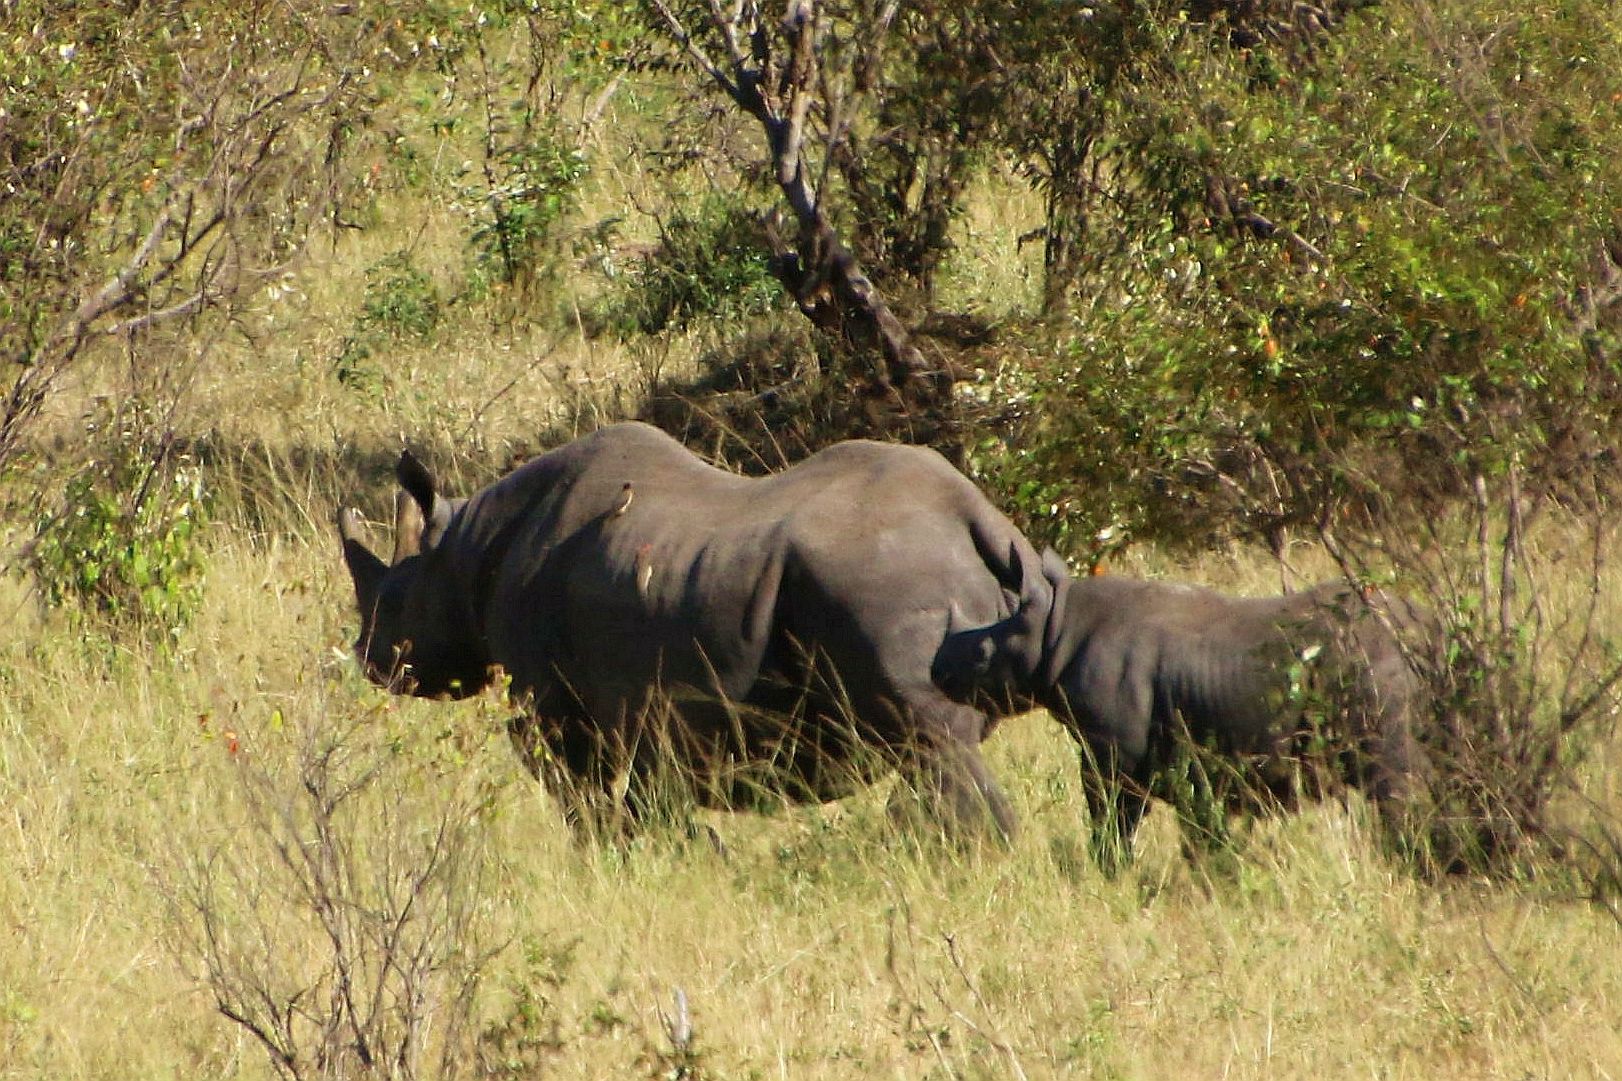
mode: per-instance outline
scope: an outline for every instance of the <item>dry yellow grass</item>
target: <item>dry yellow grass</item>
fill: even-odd
[[[213,539],[207,604],[171,656],[148,656],[69,633],[56,618],[13,620],[0,645],[6,692],[0,700],[0,910],[9,944],[0,954],[0,1078],[270,1077],[264,1053],[215,1011],[167,898],[191,853],[261,844],[242,817],[242,763],[285,764],[299,732],[359,718],[404,740],[381,783],[409,821],[426,822],[453,786],[476,779],[491,795],[477,858],[491,860],[481,933],[510,946],[490,962],[479,1002],[487,1022],[508,1015],[516,986],[544,993],[542,1076],[621,1078],[665,1075],[671,1045],[663,1023],[679,987],[688,1001],[698,1064],[715,1077],[1611,1077],[1622,1071],[1622,969],[1616,964],[1622,929],[1604,909],[1550,899],[1537,885],[1418,884],[1371,851],[1359,808],[1326,807],[1257,828],[1237,871],[1209,882],[1183,864],[1166,814],[1153,815],[1137,866],[1117,880],[1102,878],[1083,856],[1074,760],[1062,735],[1041,716],[1012,720],[990,745],[993,765],[1017,800],[1025,830],[1009,853],[918,852],[897,843],[884,822],[882,791],[840,805],[767,816],[711,816],[727,854],[661,831],[623,851],[577,849],[544,795],[518,769],[499,732],[499,705],[392,702],[362,683],[342,654],[349,621],[347,588],[331,538],[316,528],[258,541],[222,527]],[[1266,581],[1261,564],[1230,561],[1194,574]],[[268,860],[261,889],[276,904],[294,904]],[[17,583],[7,583],[6,610],[29,610]]]
[[[379,386],[363,396],[322,377],[350,324],[364,268],[401,243],[364,237],[312,257],[296,279],[249,317],[260,337],[202,354],[181,425],[225,448],[216,475],[261,489],[230,501],[261,508],[257,517],[228,508],[206,538],[209,569],[202,610],[168,653],[112,642],[39,608],[16,577],[0,585],[0,1081],[274,1077],[264,1051],[218,1011],[201,975],[192,913],[173,904],[200,856],[233,853],[263,877],[220,902],[245,943],[259,927],[299,916],[299,901],[247,812],[245,771],[263,769],[286,796],[299,741],[353,726],[384,767],[366,806],[393,812],[351,824],[375,871],[395,843],[415,843],[455,793],[475,789],[485,801],[463,859],[484,869],[473,927],[480,941],[505,946],[485,963],[476,1006],[481,1025],[513,1024],[525,992],[534,1011],[517,1029],[539,1041],[488,1065],[490,1076],[796,1078],[920,1077],[1607,1078],[1622,1075],[1622,928],[1605,908],[1560,899],[1542,884],[1418,883],[1373,850],[1361,807],[1318,806],[1295,818],[1258,825],[1234,870],[1208,878],[1184,864],[1166,813],[1151,816],[1134,868],[1108,880],[1085,857],[1076,764],[1067,739],[1040,715],[1007,721],[988,751],[1020,813],[1024,831],[1009,852],[916,851],[888,830],[882,788],[834,807],[706,817],[726,845],[725,855],[669,829],[622,849],[580,849],[504,743],[500,704],[488,698],[457,705],[390,700],[361,680],[347,656],[351,593],[328,522],[340,499],[383,511],[387,492],[338,490],[337,447],[388,449],[407,439],[453,449],[464,476],[488,478],[509,453],[580,402],[604,401],[667,358],[529,327],[460,319],[433,340],[391,352]],[[1188,577],[1242,593],[1278,589],[1276,568],[1244,551],[1180,566],[1157,552],[1132,552],[1117,572]],[[429,215],[413,242],[425,268],[460,259],[452,228]],[[1593,766],[1595,796],[1622,809],[1613,743]],[[321,961],[318,935],[273,956],[291,980]],[[680,988],[693,1032],[684,1075],[667,1024]],[[959,270],[948,287],[971,291],[973,277]],[[1023,276],[996,295],[1029,295]],[[1308,576],[1330,568],[1303,551]],[[1009,226],[989,213],[986,233]]]

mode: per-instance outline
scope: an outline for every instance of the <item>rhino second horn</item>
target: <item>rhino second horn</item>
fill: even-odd
[[[338,511],[337,524],[341,541],[361,543],[359,516],[358,511],[351,507],[343,507]]]
[[[420,554],[424,522],[422,510],[411,494],[401,490],[396,497],[395,545],[391,564],[398,564],[407,558]]]

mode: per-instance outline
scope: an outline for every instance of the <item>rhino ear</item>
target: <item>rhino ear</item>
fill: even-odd
[[[412,496],[421,510],[424,518],[431,518],[436,498],[436,483],[430,470],[407,448],[402,453],[396,467],[396,476],[401,487]]]
[[[1017,541],[1011,540],[1009,544],[1005,585],[1016,593],[1024,593],[1026,573],[1020,551],[1020,547]]]
[[[358,605],[363,621],[370,619],[387,566],[360,540],[359,516],[355,510],[346,507],[339,511],[337,524],[343,547],[344,558],[352,577]]]
[[[434,548],[444,534],[453,512],[452,503],[437,493],[437,485],[430,471],[408,449],[403,451],[396,469],[397,478],[402,487],[411,497],[420,513],[414,535],[420,537],[420,545],[411,552]]]

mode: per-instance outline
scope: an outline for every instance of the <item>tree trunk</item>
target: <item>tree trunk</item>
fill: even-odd
[[[796,0],[783,18],[772,24],[752,5],[728,15],[719,5],[711,5],[709,27],[726,51],[727,68],[717,63],[663,0],[654,0],[654,6],[689,57],[740,107],[761,125],[769,146],[776,181],[795,220],[795,249],[774,236],[774,271],[813,323],[838,335],[859,351],[879,350],[885,363],[874,372],[880,383],[898,390],[949,381],[949,375],[933,372],[901,323],[828,220],[807,174],[804,141],[813,98],[818,89],[819,45],[825,22],[816,0]]]

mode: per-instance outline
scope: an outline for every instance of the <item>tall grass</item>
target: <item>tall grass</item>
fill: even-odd
[[[1519,885],[1423,885],[1375,852],[1360,805],[1317,807],[1296,818],[1257,824],[1233,875],[1212,883],[1183,863],[1167,814],[1152,815],[1136,867],[1112,881],[1084,858],[1079,782],[1069,742],[1040,715],[1009,721],[989,746],[992,766],[1016,800],[1025,830],[1008,853],[958,855],[900,844],[888,827],[883,786],[840,804],[770,815],[708,815],[726,851],[658,830],[626,846],[576,847],[551,802],[522,771],[502,736],[500,703],[439,704],[389,699],[362,682],[346,656],[348,589],[326,531],[297,527],[258,541],[223,526],[211,543],[205,603],[171,659],[159,662],[95,636],[69,635],[53,618],[13,620],[0,643],[6,693],[0,697],[0,905],[11,937],[0,955],[0,1078],[271,1077],[264,1051],[215,1009],[186,912],[168,904],[188,857],[263,844],[244,811],[243,762],[263,762],[270,773],[293,764],[290,724],[361,725],[398,748],[376,779],[406,831],[429,826],[458,786],[482,785],[478,843],[492,859],[472,915],[480,940],[500,947],[485,960],[471,1009],[474,1076],[709,1077],[998,1076],[1178,1076],[1603,1077],[1622,1069],[1622,976],[1614,962],[1622,929],[1608,911]],[[1140,569],[1186,573],[1234,589],[1271,588],[1268,565],[1244,557],[1175,568],[1150,554]],[[299,898],[269,860],[252,865],[259,904],[295,908]],[[1614,802],[1615,747],[1595,761],[1595,798]],[[686,1003],[688,1038],[674,1042],[677,990]],[[301,951],[285,958],[289,978],[320,958]],[[28,607],[8,582],[6,608]]]
[[[270,915],[298,923],[308,902],[268,849],[262,808],[299,795],[301,739],[347,731],[378,754],[369,792],[391,815],[340,824],[357,873],[370,882],[475,790],[467,825],[464,938],[482,944],[463,1028],[423,1038],[460,1043],[459,1072],[495,1078],[1209,1077],[1601,1077],[1622,1075],[1622,922],[1550,881],[1422,884],[1378,852],[1361,803],[1253,825],[1232,874],[1214,880],[1183,862],[1168,813],[1151,815],[1133,868],[1107,879],[1087,859],[1079,774],[1070,741],[1041,715],[1006,721],[988,747],[989,764],[1015,802],[1024,830],[1008,852],[956,853],[902,843],[889,827],[884,784],[838,804],[763,815],[705,814],[721,848],[658,828],[625,845],[580,846],[506,743],[501,702],[431,703],[388,698],[361,679],[347,653],[355,618],[330,520],[341,502],[384,516],[387,466],[404,441],[421,449],[457,489],[490,479],[554,430],[610,418],[656,375],[694,363],[690,341],[644,346],[582,341],[546,322],[493,322],[481,308],[456,309],[427,335],[373,355],[378,381],[359,390],[329,376],[354,321],[367,267],[402,249],[431,274],[464,258],[446,210],[404,198],[377,211],[389,224],[324,245],[192,364],[173,422],[204,464],[218,503],[200,543],[206,571],[199,607],[167,651],[42,608],[21,579],[0,575],[0,1081],[275,1077],[264,1043],[224,1013],[199,933],[198,869],[234,860],[217,927],[245,952]],[[942,286],[1002,316],[1034,302],[1004,199],[968,214],[964,251],[1008,255],[993,272],[956,267]],[[1112,563],[1113,571],[1189,578],[1240,593],[1278,590],[1277,564],[1241,550],[1180,564],[1161,551],[1133,550]],[[1613,738],[1595,751],[1573,804],[1622,814],[1622,749]],[[324,942],[319,934],[258,956],[263,983],[316,986]],[[73,455],[80,413],[96,393],[123,393],[136,374],[112,364],[58,403],[56,454]],[[1333,572],[1327,556],[1293,554],[1304,578]],[[19,520],[5,521],[7,549],[23,539]],[[1608,599],[1607,627],[1622,626],[1622,606]]]

